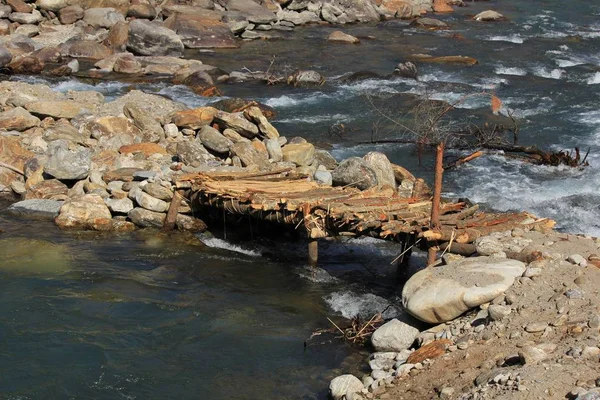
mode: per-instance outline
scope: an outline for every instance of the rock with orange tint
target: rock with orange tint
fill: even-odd
[[[407,362],[409,364],[415,364],[423,361],[427,359],[433,359],[437,358],[441,356],[445,353],[447,349],[452,343],[452,341],[448,339],[440,339],[423,346],[414,352],[408,357]]]
[[[434,0],[433,3],[433,10],[438,13],[447,13],[452,12],[454,11],[452,7],[448,4],[447,0]]]
[[[380,8],[388,12],[392,18],[410,19],[421,15],[420,9],[412,5],[410,1],[402,0],[383,0],[381,3]]]
[[[24,197],[25,200],[39,199],[54,200],[63,200],[67,199],[68,187],[63,183],[56,179],[48,179],[50,180],[45,180],[29,187],[28,187]]]
[[[179,128],[199,129],[204,126],[211,124],[215,115],[219,111],[212,107],[200,107],[194,109],[175,112],[171,118],[171,122],[173,123]]]
[[[119,150],[120,154],[143,153],[147,157],[154,154],[161,154],[166,155],[167,153],[166,149],[158,144],[154,143],[138,143],[122,146]]]
[[[58,217],[56,217],[55,222],[60,228],[80,228],[98,230],[108,230],[112,229],[112,216],[109,209],[100,195],[89,194],[80,198],[66,201],[61,208]]]
[[[34,153],[27,150],[22,147],[17,137],[0,136],[0,160],[22,171],[26,161],[34,156]],[[19,174],[9,169],[0,166],[0,184],[7,186],[15,179],[19,176]]]

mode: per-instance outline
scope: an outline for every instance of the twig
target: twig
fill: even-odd
[[[398,256],[390,262],[390,265],[394,264],[399,259],[406,253],[419,243],[421,240],[421,238],[419,238],[416,242],[404,251]]]
[[[23,176],[25,176],[25,173],[21,170],[13,166],[6,163],[0,161],[0,167],[3,167],[19,174]]]
[[[335,328],[337,328],[340,332],[341,333],[345,336],[345,332],[328,317],[327,316],[328,321],[332,324],[333,324]]]

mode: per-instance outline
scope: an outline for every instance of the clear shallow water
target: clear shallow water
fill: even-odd
[[[289,240],[280,243],[210,239],[201,247],[195,240],[142,234],[108,237],[60,232],[49,224],[31,223],[0,217],[0,224],[6,232],[0,238],[29,237],[66,246],[67,257],[55,249],[59,259],[68,258],[67,267],[50,259],[45,265],[61,273],[16,272],[8,262],[0,261],[1,331],[0,368],[3,392],[22,398],[81,396],[95,398],[162,398],[167,397],[223,399],[288,398],[325,399],[328,380],[337,373],[353,371],[362,355],[340,344],[303,348],[303,342],[315,328],[327,327],[326,315],[341,319],[359,313],[366,316],[375,311],[398,312],[398,292],[389,263],[398,249],[369,240],[321,245],[321,269],[313,273],[304,265],[305,244]],[[448,31],[419,31],[400,21],[343,27],[343,31],[363,38],[359,46],[330,44],[323,40],[335,28],[313,27],[299,30],[287,41],[246,43],[241,50],[198,55],[204,61],[228,71],[247,67],[253,70],[266,69],[273,54],[280,69],[313,68],[322,72],[331,83],[314,91],[243,83],[221,87],[226,96],[252,97],[273,106],[278,113],[275,125],[286,136],[302,135],[330,150],[338,159],[377,150],[421,176],[431,179],[432,155],[425,153],[421,165],[413,146],[357,144],[373,137],[372,124],[377,118],[364,98],[368,93],[402,114],[408,108],[401,95],[427,93],[450,102],[472,93],[493,91],[521,121],[520,142],[556,150],[590,146],[590,168],[583,171],[533,166],[495,156],[479,159],[445,175],[446,195],[466,197],[499,210],[525,210],[556,220],[562,230],[600,235],[600,174],[596,171],[600,162],[600,116],[598,86],[600,79],[600,6],[585,1],[552,2],[475,2],[451,15],[439,16],[452,26]],[[346,83],[338,79],[346,73],[368,70],[386,76],[409,54],[471,55],[480,61],[475,67],[421,64],[419,81],[391,78]],[[132,86],[123,83],[62,80],[49,82],[60,91],[98,89],[110,99],[126,92]],[[184,87],[155,83],[134,87],[168,96],[192,106],[206,105],[215,99],[200,98]],[[509,22],[482,24],[469,21],[467,17],[490,7],[509,17]],[[490,113],[486,97],[474,97],[459,105],[465,115]],[[342,122],[348,130],[341,136],[330,135],[329,126]],[[393,133],[381,132],[375,138],[394,137]],[[48,81],[28,76],[27,81]]]

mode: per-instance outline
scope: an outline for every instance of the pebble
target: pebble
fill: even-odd
[[[528,267],[523,274],[523,277],[531,278],[533,277],[540,276],[542,273],[542,269],[540,268],[536,268]]]
[[[495,305],[491,305],[488,309],[489,315],[492,320],[497,321],[501,320],[511,314],[511,309],[509,306]]]
[[[587,265],[587,260],[582,256],[578,254],[573,254],[567,258],[567,261],[575,265],[578,265],[582,267],[586,267]]]
[[[467,341],[465,342],[458,343],[456,347],[461,350],[466,350],[469,346],[469,342]]]
[[[588,322],[588,326],[592,329],[599,329],[600,327],[600,316],[598,315],[593,315]]]
[[[565,296],[570,299],[583,299],[583,293],[580,289],[576,288],[572,288],[574,289],[570,289],[565,292]]]
[[[440,392],[439,396],[441,400],[442,399],[451,399],[453,396],[455,392],[455,389],[451,387],[444,387]]]
[[[532,322],[525,327],[525,331],[529,333],[535,333],[544,331],[548,325],[547,323],[543,322]]]
[[[371,375],[374,380],[383,379],[387,377],[388,375],[388,373],[382,370],[373,370],[371,374]]]

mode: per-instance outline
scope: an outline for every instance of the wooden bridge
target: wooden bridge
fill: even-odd
[[[176,188],[186,192],[191,204],[221,209],[228,214],[243,215],[267,221],[304,228],[309,239],[309,261],[314,264],[317,260],[317,239],[338,236],[369,236],[386,240],[392,240],[411,245],[417,243],[421,249],[438,248],[460,253],[473,250],[472,243],[481,236],[512,229],[518,226],[528,229],[548,230],[553,227],[554,221],[547,219],[538,219],[527,213],[487,213],[479,210],[478,205],[471,205],[464,202],[453,202],[441,203],[441,230],[429,230],[431,204],[431,198],[402,197],[392,188],[361,190],[350,187],[335,187],[320,185],[289,169],[261,173],[210,173],[183,175],[176,181]]]

